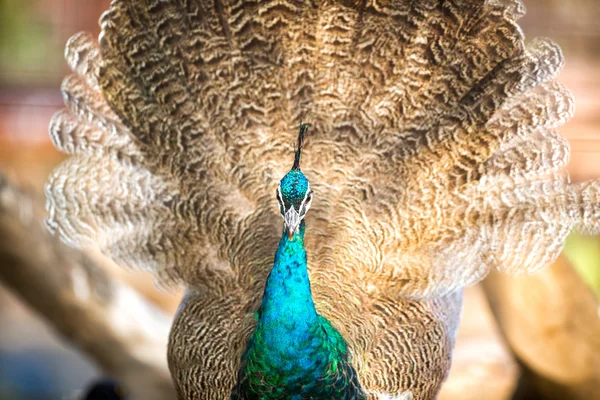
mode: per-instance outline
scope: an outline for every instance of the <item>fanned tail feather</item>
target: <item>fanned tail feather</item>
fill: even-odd
[[[106,253],[128,265],[152,269],[165,281],[176,281],[221,292],[226,287],[258,288],[266,275],[280,227],[273,195],[278,180],[290,167],[294,132],[300,119],[310,123],[303,164],[317,198],[308,219],[312,234],[307,239],[313,273],[324,287],[364,286],[416,297],[444,294],[481,279],[491,267],[513,272],[534,271],[555,258],[567,233],[574,227],[595,232],[596,185],[571,185],[564,169],[569,155],[568,143],[555,131],[573,115],[573,99],[567,89],[554,81],[564,62],[559,48],[548,39],[538,39],[525,46],[516,20],[525,13],[520,1],[332,2],[284,2],[115,1],[101,19],[102,29],[99,45],[87,34],[76,35],[67,46],[66,57],[75,74],[64,81],[63,92],[67,108],[54,117],[49,131],[57,148],[74,156],[55,172],[48,185],[49,226],[74,246],[98,244]]]

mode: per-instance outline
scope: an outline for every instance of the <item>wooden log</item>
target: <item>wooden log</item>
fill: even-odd
[[[597,300],[591,290],[587,287],[569,264],[565,258],[561,256],[552,267],[532,276],[512,277],[498,273],[492,273],[483,283],[493,311],[508,342],[516,355],[526,368],[532,383],[543,396],[548,399],[591,400],[600,399],[600,320]]]

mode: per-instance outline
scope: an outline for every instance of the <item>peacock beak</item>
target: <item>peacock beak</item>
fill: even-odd
[[[300,214],[296,211],[293,205],[285,212],[284,218],[284,228],[288,234],[288,238],[290,241],[293,237],[300,224],[301,220]]]

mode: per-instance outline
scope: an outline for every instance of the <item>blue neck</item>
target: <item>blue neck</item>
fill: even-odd
[[[307,259],[304,244],[305,223],[302,221],[298,231],[290,241],[284,230],[275,257],[274,265],[268,278],[259,312],[259,325],[263,325],[265,337],[271,345],[282,349],[289,348],[289,342],[306,339],[311,332],[311,327],[318,323],[318,317],[312,297],[307,269]]]
[[[317,313],[312,298],[307,269],[307,259],[304,244],[305,225],[303,221],[291,240],[284,230],[276,253],[274,265],[268,278],[258,314],[258,323],[250,339],[239,371],[238,382],[232,393],[232,400],[262,399],[267,400],[273,399],[330,398],[348,400],[367,400],[358,382],[357,374],[349,362],[346,343],[338,331],[324,318]]]

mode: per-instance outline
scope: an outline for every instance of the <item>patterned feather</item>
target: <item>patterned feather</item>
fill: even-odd
[[[345,337],[360,383],[371,398],[434,398],[447,372],[461,305],[461,288],[481,280],[493,268],[512,273],[532,273],[556,259],[566,236],[574,227],[589,232],[599,232],[600,182],[571,184],[565,168],[569,155],[568,143],[555,131],[573,115],[574,101],[567,89],[554,81],[564,63],[560,49],[548,39],[535,39],[527,46],[516,22],[525,12],[518,0],[337,1],[115,0],[101,19],[102,32],[98,41],[82,32],[67,43],[66,58],[75,74],[65,79],[62,89],[67,108],[54,116],[49,131],[56,148],[72,156],[54,171],[47,185],[47,226],[67,243],[80,247],[96,246],[124,266],[152,270],[161,285],[184,284],[188,290],[170,335],[169,364],[181,398],[227,398],[235,384],[241,356],[256,322],[252,314],[258,308],[282,228],[275,195],[278,181],[289,170],[296,127],[301,120],[310,123],[301,163],[316,195],[307,222],[306,246],[313,297],[318,311]]]

